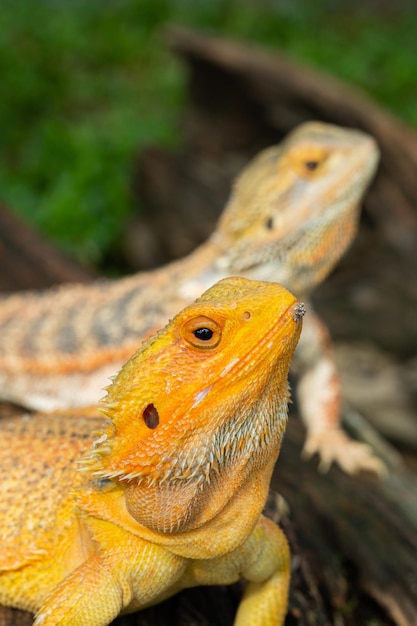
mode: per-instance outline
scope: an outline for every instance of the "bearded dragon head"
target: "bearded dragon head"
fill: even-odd
[[[360,202],[375,172],[379,157],[379,152],[374,140],[363,132],[311,121],[300,126],[279,145],[266,149],[253,159],[237,179],[231,198],[211,239],[220,250],[217,267],[226,274],[243,274],[251,278],[276,281],[290,287],[297,294],[309,291],[326,277],[344,253],[356,234]]]
[[[124,366],[109,388],[102,410],[111,420],[85,462],[96,477],[107,478],[125,486],[128,509],[136,519],[160,530],[178,528],[193,516],[191,503],[199,491],[209,485],[215,475],[225,474],[231,466],[257,464],[273,447],[276,456],[286,423],[288,392],[287,378],[289,366],[300,332],[304,310],[292,294],[279,285],[238,278],[230,278],[220,281],[179,314],[162,330],[145,344]],[[175,492],[181,511],[174,513],[161,496],[164,489],[171,493]]]

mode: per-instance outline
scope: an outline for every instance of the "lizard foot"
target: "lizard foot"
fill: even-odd
[[[353,474],[363,471],[369,471],[381,476],[385,474],[387,470],[385,464],[379,458],[375,456],[370,446],[366,444],[351,440],[342,430],[335,429],[328,431],[310,434],[307,438],[302,453],[303,458],[309,458],[317,453],[320,459],[319,465],[319,469],[322,473],[328,471],[333,462],[337,463],[343,471],[349,474]]]

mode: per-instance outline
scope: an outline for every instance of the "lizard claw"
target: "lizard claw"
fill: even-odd
[[[304,446],[302,454],[303,458],[311,458],[315,453],[319,455],[320,460],[318,468],[322,472],[327,472],[332,464],[336,463],[340,466],[342,470],[349,474],[353,474],[363,471],[368,471],[374,473],[379,476],[386,474],[387,469],[384,463],[378,458],[374,454],[370,446],[366,444],[351,440],[343,431],[337,430],[332,430],[327,432],[315,433],[308,436]]]

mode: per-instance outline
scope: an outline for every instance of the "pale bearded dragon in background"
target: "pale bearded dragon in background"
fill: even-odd
[[[305,307],[280,285],[237,278],[223,280],[175,317],[170,324],[142,346],[116,377],[101,408],[110,421],[80,409],[49,415],[36,415],[0,420],[0,603],[38,612],[35,624],[46,626],[105,626],[121,612],[131,612],[161,601],[184,588],[209,584],[229,584],[243,577],[249,582],[235,618],[235,626],[281,626],[285,618],[290,571],[290,557],[287,542],[280,528],[261,515],[266,499],[271,475],[279,450],[287,421],[288,369],[300,332]]]
[[[49,410],[95,403],[108,379],[134,351],[143,339],[216,281],[226,276],[237,275],[282,283],[304,300],[335,266],[354,238],[357,229],[360,202],[375,171],[379,153],[373,139],[366,134],[321,123],[306,123],[290,134],[282,144],[265,150],[252,160],[238,178],[226,208],[209,240],[186,258],[151,272],[141,273],[123,279],[8,296],[0,300],[0,397],[40,410]],[[305,451],[309,454],[320,452],[322,467],[328,467],[334,459],[348,472],[364,469],[379,470],[381,466],[367,446],[350,440],[340,428],[341,388],[327,329],[311,311],[296,356],[297,371],[300,377],[297,394],[301,413],[308,430]]]

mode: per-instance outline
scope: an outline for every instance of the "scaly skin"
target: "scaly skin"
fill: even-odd
[[[288,395],[287,372],[301,329],[304,307],[280,285],[232,277],[216,284],[149,341],[130,359],[109,388],[102,410],[109,419],[105,424],[97,414],[74,410],[49,416],[40,414],[0,421],[0,517],[1,539],[0,568],[0,602],[37,612],[35,624],[46,626],[105,626],[121,612],[131,612],[158,602],[186,587],[207,584],[229,584],[243,577],[249,581],[234,624],[241,626],[281,626],[285,617],[289,578],[289,554],[286,540],[279,528],[261,515],[286,424]]]
[[[74,406],[84,406],[97,402],[108,377],[116,372],[144,338],[161,326],[176,312],[221,278],[236,275],[282,283],[306,302],[313,288],[326,278],[350,244],[356,232],[361,199],[374,173],[378,158],[378,151],[373,140],[363,133],[320,123],[307,123],[298,128],[280,145],[265,150],[247,166],[237,180],[230,200],[211,238],[190,256],[153,272],[142,273],[117,281],[103,281],[91,285],[67,286],[43,292],[20,294],[0,299],[0,395],[19,404],[40,410],[52,410]],[[340,383],[326,327],[312,312],[308,319],[297,360],[300,411],[308,430],[306,453],[320,452],[323,468],[336,459],[346,471],[366,469],[379,470],[381,466],[366,446],[350,441],[340,429],[341,397]]]

